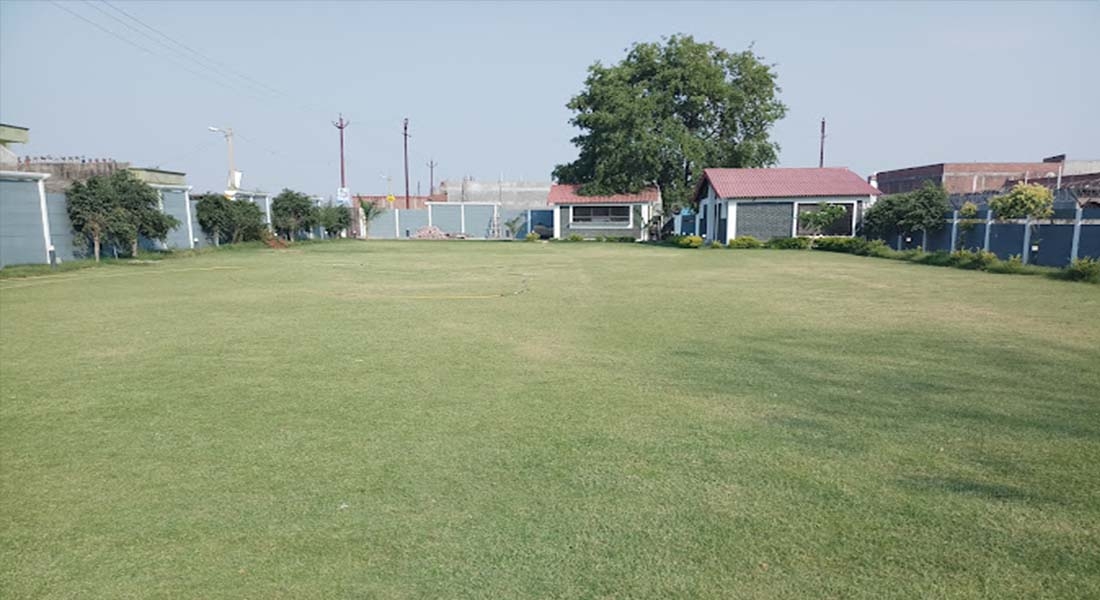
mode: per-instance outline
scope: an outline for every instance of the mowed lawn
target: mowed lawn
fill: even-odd
[[[697,250],[605,244],[347,241],[274,250],[252,249],[0,282],[0,596],[7,598],[979,598],[1100,596],[1100,287],[1031,277],[985,274],[822,252]]]

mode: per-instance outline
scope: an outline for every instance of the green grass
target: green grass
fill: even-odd
[[[0,596],[14,598],[594,598],[918,598],[1099,597],[1100,588],[1100,291],[1093,285],[947,269],[822,252],[708,252],[619,244],[522,244],[459,242],[344,242],[202,254],[179,260],[0,281]]]

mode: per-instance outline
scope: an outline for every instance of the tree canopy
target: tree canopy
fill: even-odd
[[[339,235],[341,231],[348,229],[351,225],[351,214],[348,207],[330,202],[318,209],[318,223],[327,233],[331,237],[335,237]]]
[[[705,167],[763,167],[776,164],[780,147],[768,137],[773,124],[786,114],[786,106],[779,101],[775,71],[750,49],[733,53],[685,35],[675,35],[659,43],[636,43],[620,63],[607,67],[598,62],[589,67],[584,90],[569,101],[567,107],[576,113],[569,122],[582,131],[572,141],[580,150],[576,161],[556,166],[552,175],[558,182],[582,184],[580,194],[630,193],[658,183],[667,207],[693,205],[692,192]]]
[[[123,170],[107,175],[93,176],[85,182],[75,182],[67,193],[67,212],[74,230],[92,242],[95,259],[99,261],[102,244],[106,242],[119,246],[129,246],[132,257],[136,256],[139,236],[163,241],[171,230],[180,224],[178,219],[164,213],[160,207],[160,199],[157,191],[128,171]]]
[[[998,219],[1041,219],[1049,217],[1053,214],[1053,195],[1050,189],[1036,184],[1027,184],[1022,182],[1017,184],[1006,194],[994,197],[990,201],[990,205]]]
[[[196,197],[196,217],[207,237],[217,245],[223,242],[234,243],[261,239],[264,226],[262,209],[253,203],[245,200],[229,200],[224,195],[208,192]]]
[[[272,218],[274,227],[284,234],[291,241],[302,229],[309,229],[317,224],[317,210],[310,199],[306,194],[288,189],[284,189],[281,193],[274,198],[271,206]]]
[[[948,196],[946,190],[941,186],[925,181],[920,189],[905,193],[882,196],[864,215],[863,228],[864,234],[875,237],[885,237],[904,232],[937,231],[945,225],[945,213],[949,211]]]

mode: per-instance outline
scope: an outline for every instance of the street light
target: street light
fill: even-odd
[[[233,132],[232,128],[220,128],[212,126],[208,126],[208,131],[216,133],[222,133],[227,142],[228,156],[228,169],[227,187],[225,195],[230,198],[234,197],[239,188],[240,179],[240,175],[235,168],[233,142]]]

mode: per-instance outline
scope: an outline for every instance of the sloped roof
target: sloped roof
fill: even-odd
[[[880,191],[863,180],[860,176],[846,168],[759,168],[753,169],[712,168],[704,170],[704,181],[709,181],[720,198],[767,198],[790,197],[857,196],[880,195]]]
[[[619,194],[599,196],[581,196],[576,193],[582,185],[576,184],[556,184],[551,186],[547,202],[552,205],[557,204],[644,204],[661,201],[659,191],[656,187],[647,188],[635,194]]]

